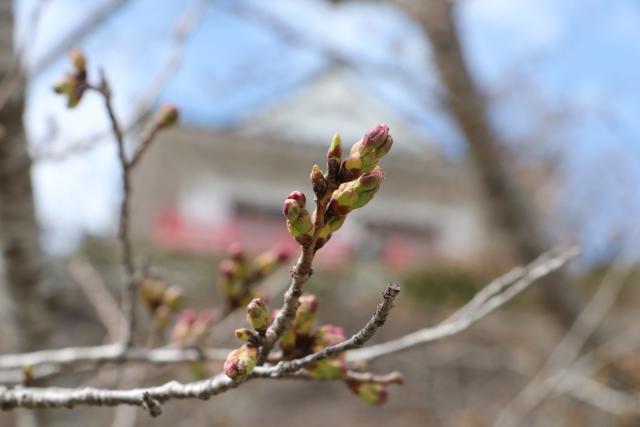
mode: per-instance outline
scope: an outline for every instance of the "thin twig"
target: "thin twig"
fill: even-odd
[[[376,358],[412,348],[454,335],[466,329],[512,299],[537,280],[560,268],[577,255],[578,249],[574,247],[557,253],[553,251],[544,254],[527,266],[513,270],[493,281],[479,292],[483,298],[474,298],[448,318],[436,326],[425,328],[400,338],[363,349],[347,352],[347,360],[371,360]],[[497,294],[492,291],[499,287],[501,291]],[[505,282],[504,277],[509,277],[509,283]],[[492,292],[485,291],[489,288]]]

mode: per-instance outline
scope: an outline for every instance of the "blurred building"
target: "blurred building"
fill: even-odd
[[[345,225],[321,253],[321,262],[341,263],[356,255],[382,258],[387,265],[398,266],[434,259],[450,258],[469,260],[486,250],[489,243],[477,189],[469,167],[444,157],[425,135],[419,134],[396,113],[338,69],[333,69],[314,78],[277,103],[246,119],[234,128],[223,132],[185,127],[161,134],[134,175],[133,226],[138,239],[150,240],[161,247],[206,253],[224,251],[232,241],[241,241],[251,249],[260,250],[275,245],[296,246],[287,232],[281,209],[283,201],[292,190],[302,190],[312,199],[308,176],[313,163],[323,164],[332,133],[340,131],[346,150],[371,126],[381,122],[388,122],[395,142],[391,153],[382,160],[385,180],[379,193],[367,207],[351,214]]]

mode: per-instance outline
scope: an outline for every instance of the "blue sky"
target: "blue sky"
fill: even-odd
[[[640,158],[638,113],[640,56],[640,3],[629,0],[465,0],[457,13],[469,63],[478,82],[491,99],[493,124],[513,150],[533,156],[549,156],[560,162],[564,186],[555,214],[557,225],[566,225],[586,247],[589,258],[609,253],[610,237],[629,231],[640,214]],[[349,3],[337,9],[317,0],[212,0],[187,44],[182,65],[161,96],[180,105],[186,123],[198,126],[222,127],[236,125],[304,84],[332,63],[326,52],[349,62],[356,81],[393,108],[417,129],[434,136],[445,152],[454,156],[463,153],[458,134],[436,102],[438,84],[431,65],[429,48],[418,25],[402,12],[384,4]],[[164,63],[176,21],[192,3],[169,0],[131,0],[80,44],[90,55],[91,67],[105,66],[114,85],[116,108],[126,118],[149,79]],[[34,172],[41,218],[55,247],[60,249],[72,241],[60,237],[77,235],[83,231],[103,233],[113,229],[118,193],[117,172],[112,144],[106,143],[83,155],[64,162],[38,164]],[[87,99],[79,109],[69,112],[49,90],[51,83],[65,70],[67,60],[63,57],[31,83],[27,119],[34,142],[49,135],[52,121],[58,123],[57,139],[46,143],[56,146],[107,127],[98,99]],[[29,58],[38,58],[102,1],[70,0],[49,0]],[[293,43],[268,25],[237,10],[238,5],[276,17],[299,40]],[[20,0],[20,10],[25,34],[28,12],[36,0]],[[379,72],[399,66],[403,73]],[[540,134],[542,139],[531,141],[531,136]],[[68,194],[80,195],[71,201]]]

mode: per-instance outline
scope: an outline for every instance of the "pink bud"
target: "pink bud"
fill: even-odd
[[[297,201],[300,207],[304,208],[306,204],[306,197],[303,192],[297,191],[293,191],[295,192],[290,193],[287,199],[289,199]]]

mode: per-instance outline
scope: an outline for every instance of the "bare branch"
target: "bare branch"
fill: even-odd
[[[68,266],[69,273],[78,284],[83,291],[86,297],[95,309],[97,315],[107,330],[111,339],[115,342],[119,341],[126,326],[126,323],[119,308],[117,303],[107,288],[101,277],[92,265],[87,260],[73,259]]]
[[[468,303],[448,318],[436,326],[422,329],[395,340],[347,353],[347,360],[369,360],[429,343],[461,332],[509,301],[524,290],[535,281],[560,268],[577,255],[578,249],[574,247],[557,253],[553,251],[544,254],[527,266],[513,270],[493,281],[482,290]]]
[[[401,288],[396,284],[392,283],[387,286],[383,294],[384,301],[377,307],[376,311],[365,327],[355,334],[349,339],[336,345],[328,347],[319,352],[292,361],[279,363],[274,374],[278,376],[288,373],[294,372],[310,364],[320,361],[347,351],[361,347],[374,335],[378,328],[384,325],[388,314],[393,306],[393,302],[399,293]]]
[[[0,370],[20,370],[27,366],[37,367],[41,365],[66,365],[71,366],[89,363],[97,364],[104,363],[141,363],[164,364],[189,362],[210,360],[223,361],[231,350],[227,349],[206,349],[202,350],[190,348],[177,348],[167,347],[152,349],[126,348],[119,344],[106,345],[89,347],[71,347],[60,349],[38,351],[29,353],[0,355]]]

